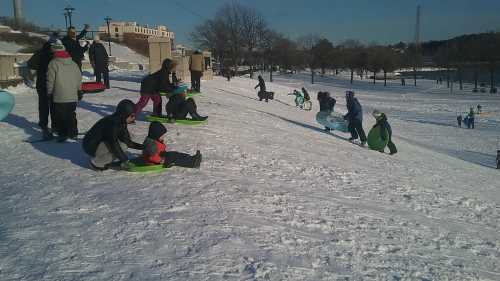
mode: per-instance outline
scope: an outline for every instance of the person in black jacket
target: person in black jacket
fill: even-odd
[[[192,120],[201,121],[205,120],[209,117],[205,116],[200,116],[197,112],[197,106],[193,98],[186,98],[185,92],[181,94],[177,94],[170,97],[168,102],[166,106],[166,110],[168,118],[173,119],[186,119],[188,113],[192,116]]]
[[[45,43],[42,48],[35,53],[27,62],[29,68],[36,70],[37,79],[36,80],[36,88],[38,96],[39,124],[42,130],[43,139],[48,140],[53,138],[53,132],[57,132],[57,126],[54,111],[54,106],[52,101],[52,97],[47,95],[47,72],[49,63],[53,57],[53,53],[51,49],[51,44],[57,41],[58,37],[58,33],[53,33],[49,38],[48,42]],[[48,128],[48,123],[49,115],[50,115],[52,131]]]
[[[178,87],[170,81],[170,75],[175,67],[177,63],[168,58],[163,61],[161,69],[158,71],[148,75],[141,81],[140,98],[136,105],[135,110],[136,117],[147,104],[150,99],[153,100],[153,115],[156,116],[162,117],[161,113],[162,111],[162,99],[159,92],[171,93]]]
[[[258,86],[260,88],[258,93],[259,101],[262,101],[264,98],[267,103],[269,98],[266,89],[266,85],[264,80],[262,76],[260,75],[259,74],[258,79],[259,83],[254,87],[255,90]]]
[[[302,90],[301,88],[304,97],[304,101],[310,101],[310,96],[307,90],[303,87],[302,86]]]
[[[84,29],[77,36],[75,27],[71,26],[68,28],[67,35],[62,40],[63,45],[64,45],[66,50],[70,53],[73,61],[79,66],[80,70],[82,69],[82,61],[84,57],[84,53],[88,50],[89,46],[88,41],[85,46],[81,47],[79,40],[83,39],[90,28],[90,26],[86,24]]]
[[[358,100],[354,96],[354,91],[346,91],[346,101],[348,113],[343,118],[348,121],[349,125],[349,129],[351,134],[349,141],[353,141],[358,139],[358,134],[361,142],[360,146],[364,146],[366,143],[366,136],[362,124],[363,116],[362,107]]]
[[[132,141],[128,130],[127,125],[135,122],[134,103],[126,98],[118,103],[115,113],[100,120],[85,134],[83,141],[83,149],[91,157],[90,164],[93,169],[98,170],[105,170],[110,167],[114,160],[119,159],[122,168],[127,169],[130,165],[126,152],[127,147],[141,151],[144,147],[143,145]]]
[[[372,115],[373,115],[376,120],[376,124],[372,127],[380,126],[379,127],[381,131],[380,134],[381,138],[385,141],[385,135],[382,131],[387,130],[388,132],[389,138],[387,146],[389,149],[391,155],[395,154],[397,153],[397,149],[395,145],[392,141],[392,129],[389,123],[388,124],[387,116],[383,113],[377,110],[374,110]],[[379,152],[384,152],[383,150]]]
[[[109,65],[109,57],[106,50],[99,37],[100,36],[95,36],[94,41],[89,50],[89,58],[91,63],[94,70],[94,74],[96,77],[96,82],[101,82],[104,78],[104,83],[107,89],[110,89],[108,63]]]

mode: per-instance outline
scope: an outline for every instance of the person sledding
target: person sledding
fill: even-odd
[[[177,166],[189,168],[199,168],[202,160],[202,155],[198,149],[194,155],[173,151],[167,151],[167,146],[164,141],[164,136],[167,132],[167,129],[159,122],[152,122],[149,127],[148,135],[143,144],[142,159],[146,165],[155,165],[162,164],[166,167]]]
[[[391,155],[395,154],[397,153],[397,149],[395,145],[392,141],[392,129],[387,119],[387,118],[386,114],[381,112],[377,110],[374,110],[372,114],[375,119],[376,119],[376,124],[372,127],[375,128],[379,128],[380,130],[380,136],[384,142],[385,140],[386,142],[384,131],[387,130],[388,134],[388,141],[387,146],[389,149]],[[383,148],[380,152],[384,152]]]
[[[362,124],[363,116],[362,107],[358,100],[354,96],[354,91],[346,91],[346,101],[348,113],[343,118],[348,121],[349,125],[349,129],[351,134],[349,141],[354,142],[359,137],[360,141],[361,141],[360,145],[363,146],[365,145],[367,140]]]
[[[153,101],[153,116],[158,117],[167,117],[162,115],[162,98],[159,92],[164,92],[169,93],[173,92],[177,87],[175,84],[170,81],[170,75],[175,67],[176,67],[176,63],[170,59],[165,59],[160,70],[151,74],[147,75],[141,82],[140,94],[141,96],[139,100],[135,106],[135,115],[137,116],[147,104],[150,99]]]
[[[117,106],[114,114],[105,117],[100,120],[85,134],[82,145],[85,152],[91,157],[90,162],[91,169],[102,171],[114,166],[120,167],[127,170],[131,165],[125,152],[127,148],[142,150],[144,146],[131,140],[127,125],[135,122],[134,104],[131,100],[126,99],[119,102]]]
[[[258,79],[259,83],[253,88],[255,89],[259,88],[258,97],[259,97],[259,101],[262,101],[264,98],[267,103],[269,99],[272,99],[270,95],[272,94],[266,91],[266,85],[264,80],[262,76],[260,75],[259,74]]]
[[[317,113],[316,118],[317,122],[325,126],[325,127],[324,131],[329,132],[333,129],[329,121],[331,115],[332,115],[336,101],[333,97],[331,97],[329,92],[318,92],[317,97],[320,107],[320,111]]]
[[[293,95],[295,96],[295,100],[296,107],[298,107],[302,108],[304,103],[304,98],[302,94],[302,93],[297,90],[294,90],[292,94],[291,92],[289,95]]]
[[[204,121],[209,117],[199,115],[197,111],[197,106],[193,98],[186,98],[186,93],[184,93],[172,95],[166,105],[166,109],[167,117],[170,121],[181,120],[187,120],[188,113],[191,117],[190,121],[191,120],[198,121]]]

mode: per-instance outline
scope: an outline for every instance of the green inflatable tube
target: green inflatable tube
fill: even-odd
[[[13,95],[5,91],[1,90],[0,91],[0,121],[7,117],[14,107],[15,103],[15,99]]]
[[[373,150],[380,151],[381,151],[387,146],[389,139],[389,134],[387,130],[388,129],[383,129],[384,139],[382,139],[381,132],[381,130],[379,126],[374,126],[370,131],[367,138],[368,147]]]

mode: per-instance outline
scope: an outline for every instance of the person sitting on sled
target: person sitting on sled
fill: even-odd
[[[193,98],[186,98],[186,92],[179,94],[175,94],[170,97],[168,103],[166,104],[166,108],[167,118],[177,120],[186,119],[188,112],[193,120],[198,121],[207,120],[208,116],[200,116],[197,111],[197,106]]]
[[[388,134],[388,142],[387,146],[390,150],[390,154],[392,155],[397,153],[397,149],[395,145],[392,141],[392,129],[390,125],[387,120],[387,116],[383,113],[377,110],[374,110],[372,114],[375,119],[376,119],[376,123],[373,127],[379,126],[379,127],[381,131],[380,135],[385,142],[385,135],[382,130],[387,130]],[[379,151],[384,153],[384,150]]]
[[[98,121],[85,135],[83,142],[83,150],[91,157],[90,162],[90,166],[95,170],[105,170],[111,167],[114,161],[118,159],[121,167],[126,170],[130,165],[129,160],[125,152],[127,148],[139,150],[143,150],[143,145],[132,141],[128,129],[127,125],[134,123],[135,119],[134,108],[134,103],[127,99],[119,101],[114,114],[105,117]]]
[[[199,150],[197,150],[195,155],[191,155],[174,151],[167,151],[167,146],[164,141],[164,135],[167,133],[167,129],[159,122],[154,122],[150,123],[148,135],[143,144],[144,148],[142,152],[142,159],[148,164],[162,164],[166,167],[177,166],[189,168],[199,168],[202,160],[202,156]]]
[[[327,120],[334,110],[334,107],[336,103],[336,100],[332,97],[330,97],[330,93],[328,92],[318,92],[317,97],[320,106],[320,110],[317,114],[316,116],[316,120],[321,124],[325,126],[325,131],[328,132],[332,129],[328,127],[325,125],[328,124]]]
[[[160,70],[151,74],[147,75],[141,82],[140,94],[141,96],[135,107],[135,115],[137,116],[142,110],[146,106],[150,99],[153,101],[153,116],[162,117],[162,97],[160,96],[160,92],[165,92],[170,93],[174,91],[177,87],[174,83],[170,81],[170,76],[176,66],[176,63],[168,58],[163,61],[162,66]],[[175,74],[173,79],[176,80]]]

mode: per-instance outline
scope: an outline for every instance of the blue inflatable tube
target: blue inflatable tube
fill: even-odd
[[[6,91],[0,90],[0,121],[4,119],[12,110],[14,108],[15,102],[14,96]]]

